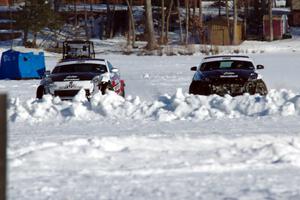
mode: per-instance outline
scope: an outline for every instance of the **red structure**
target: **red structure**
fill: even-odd
[[[0,6],[8,6],[9,4],[9,0],[0,0]]]
[[[275,40],[284,38],[283,37],[285,33],[286,34],[288,30],[288,20],[287,15],[277,15],[273,16],[273,36]],[[268,15],[265,15],[263,19],[263,31],[264,37],[267,41],[269,38],[270,34],[269,17]]]

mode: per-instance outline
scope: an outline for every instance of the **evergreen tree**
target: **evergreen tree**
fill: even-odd
[[[16,23],[18,28],[22,30],[23,30],[24,34],[23,39],[23,43],[25,46],[28,42],[28,34],[32,32],[33,38],[32,45],[36,47],[36,44],[37,34],[43,29],[47,27],[51,29],[58,29],[60,25],[59,21],[59,16],[56,14],[54,12],[51,8],[51,6],[49,2],[45,0],[26,0],[24,6],[21,7],[21,9],[20,13],[16,18]]]

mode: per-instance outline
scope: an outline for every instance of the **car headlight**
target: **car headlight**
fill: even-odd
[[[93,83],[94,85],[99,83],[100,81],[99,82],[100,76],[95,76],[91,81],[92,85]]]
[[[251,73],[249,76],[248,80],[254,80],[258,78],[258,74],[256,73]]]

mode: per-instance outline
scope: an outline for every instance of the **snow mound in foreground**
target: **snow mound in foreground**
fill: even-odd
[[[67,120],[71,119],[80,120],[93,120],[99,118],[108,117],[118,119],[146,119],[163,121],[182,120],[203,120],[225,118],[254,117],[269,116],[287,116],[300,115],[300,96],[288,90],[271,90],[268,95],[264,97],[257,95],[251,96],[247,94],[242,96],[234,97],[229,96],[221,97],[216,95],[208,96],[191,95],[182,92],[182,89],[178,89],[174,95],[170,96],[166,94],[161,96],[156,100],[152,102],[143,101],[138,97],[129,96],[125,99],[110,91],[107,95],[96,94],[89,102],[85,97],[84,91],[82,91],[71,101],[61,101],[60,98],[47,95],[41,100],[30,99],[24,102],[20,102],[19,98],[10,99],[8,112],[10,121],[25,121],[36,122],[55,119],[62,120]]]

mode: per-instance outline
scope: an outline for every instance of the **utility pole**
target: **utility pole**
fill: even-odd
[[[6,175],[7,177],[6,168],[6,159],[7,139],[7,128],[6,110],[7,98],[5,94],[0,94],[0,200],[5,200],[6,198]]]

